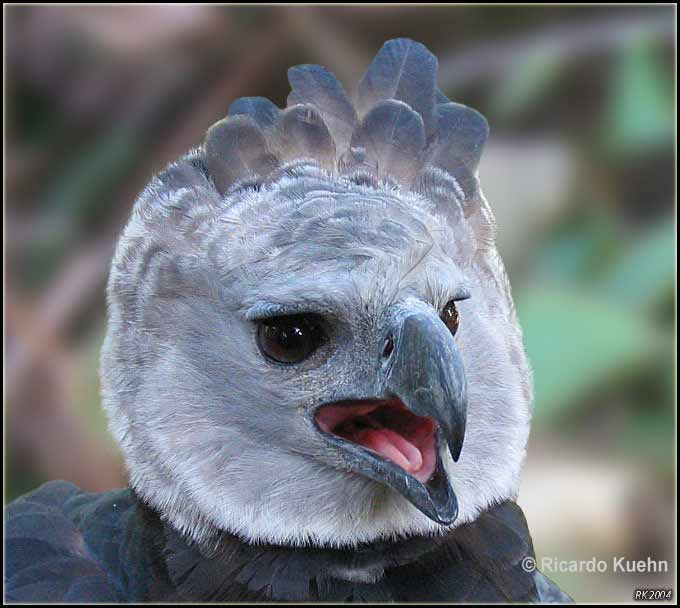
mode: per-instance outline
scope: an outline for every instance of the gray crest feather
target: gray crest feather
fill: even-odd
[[[425,129],[422,117],[403,102],[391,99],[380,101],[367,113],[358,129],[353,133],[350,149],[350,155],[356,164],[374,168],[379,176],[392,176],[406,183],[411,181],[420,168],[420,159],[425,146]]]
[[[266,140],[261,130],[251,116],[238,115],[226,118],[213,125],[207,132],[204,144],[206,163],[217,189],[222,193],[226,192],[231,185],[245,179],[264,178],[277,167],[278,161],[269,151]]]
[[[450,100],[444,92],[438,87],[436,89],[435,96],[435,100],[436,104],[443,104],[448,103],[451,101]]]
[[[209,178],[209,170],[204,160],[198,151],[188,155],[180,163],[174,163],[158,174],[157,179],[170,191],[174,191],[181,188],[194,187],[197,185],[207,185]]]
[[[311,104],[300,104],[289,108],[282,113],[279,123],[280,155],[287,160],[302,158],[311,158],[327,169],[333,169],[335,165],[336,150],[334,141],[320,113]]]
[[[347,145],[357,122],[356,112],[343,87],[332,73],[322,66],[314,65],[302,65],[293,67],[288,70],[288,79],[292,90],[287,99],[288,105],[307,104],[312,104],[319,110],[330,133],[337,145]]]
[[[235,100],[231,105],[228,112],[228,116],[245,115],[250,116],[259,127],[266,128],[272,127],[279,117],[280,111],[278,107],[268,99],[263,97],[246,97]]]
[[[402,38],[386,42],[377,55],[359,84],[357,104],[360,114],[365,114],[378,102],[383,99],[395,99],[405,102],[422,117],[428,137],[435,131],[437,125],[434,114],[437,62],[435,57],[425,46],[410,39]]]
[[[435,165],[449,171],[462,164],[473,173],[475,173],[481,157],[482,150],[489,133],[488,123],[482,115],[473,109],[461,104],[450,102],[443,104],[439,104],[436,109],[438,122],[437,127],[438,140],[436,146],[436,150],[431,162]]]
[[[473,109],[453,102],[436,86],[437,60],[423,44],[403,38],[385,42],[358,86],[356,109],[338,80],[327,68],[316,65],[300,65],[289,69],[288,78],[292,89],[287,100],[288,108],[282,111],[263,97],[240,98],[231,104],[228,118],[211,127],[204,145],[204,172],[196,159],[191,171],[211,177],[221,195],[233,187],[261,183],[268,176],[272,179],[281,174],[272,171],[301,162],[314,164],[331,173],[362,175],[369,181],[384,179],[417,192],[434,203],[440,212],[452,218],[462,216],[464,221],[483,212],[476,169],[490,129],[485,118]],[[478,242],[489,239],[487,229]],[[489,222],[470,222],[480,228]]]

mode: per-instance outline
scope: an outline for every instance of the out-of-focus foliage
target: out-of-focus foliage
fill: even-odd
[[[68,478],[94,491],[125,484],[122,466],[98,402],[97,358],[105,323],[104,287],[109,258],[135,197],[153,173],[202,140],[206,128],[225,114],[234,97],[263,95],[283,106],[287,95],[286,68],[297,63],[322,63],[338,74],[350,88],[385,39],[406,35],[424,42],[439,56],[441,88],[453,99],[479,109],[490,121],[492,133],[480,170],[482,185],[499,222],[499,247],[507,265],[535,377],[535,421],[520,500],[527,513],[538,554],[571,559],[623,555],[634,558],[672,559],[675,465],[675,134],[674,7],[529,7],[426,7],[6,6],[6,30],[6,500],[50,478]],[[671,586],[672,572],[657,576],[546,572],[578,600],[630,600],[633,588]]]
[[[526,344],[533,366],[535,378],[537,420],[540,424],[551,418],[556,418],[565,410],[570,410],[596,389],[606,384],[625,381],[626,376],[643,366],[653,367],[663,363],[654,328],[639,320],[632,311],[613,309],[610,302],[588,292],[577,292],[564,286],[526,290],[517,302],[520,317],[526,320],[524,327]]]
[[[639,154],[642,150],[670,143],[673,138],[673,132],[669,127],[673,122],[673,87],[659,61],[657,50],[652,41],[643,38],[628,45],[623,51],[617,65],[612,87],[610,121],[604,124],[608,130],[607,140],[613,154]]]

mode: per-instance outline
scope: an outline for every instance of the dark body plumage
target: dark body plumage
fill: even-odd
[[[541,574],[524,572],[521,560],[534,555],[530,534],[519,506],[507,501],[480,516],[474,523],[463,525],[447,536],[434,538],[416,537],[397,542],[375,542],[350,549],[300,548],[247,544],[233,536],[224,534],[210,550],[191,545],[128,489],[99,494],[86,493],[68,482],[51,482],[13,502],[6,511],[6,600],[23,602],[160,601],[245,601],[250,600],[379,601],[509,601],[558,602],[571,600]]]

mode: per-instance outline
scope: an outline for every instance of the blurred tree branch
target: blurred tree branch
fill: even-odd
[[[536,55],[551,53],[574,60],[605,51],[640,37],[648,36],[672,41],[675,31],[674,24],[665,12],[650,16],[630,16],[614,19],[582,19],[577,22],[557,27],[553,26],[514,35],[510,40],[484,42],[467,50],[441,56],[439,64],[439,80],[442,90],[451,90],[494,78],[518,63],[523,62]]]

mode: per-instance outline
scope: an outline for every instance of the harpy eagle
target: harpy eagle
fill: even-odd
[[[237,99],[201,145],[157,175],[139,196],[113,258],[108,286],[108,330],[101,356],[103,401],[129,471],[130,488],[92,495],[67,482],[51,482],[13,502],[6,510],[6,599],[16,601],[237,601],[241,600],[428,601],[566,601],[571,599],[532,566],[534,554],[525,518],[515,502],[529,429],[532,395],[530,372],[503,264],[494,245],[494,219],[480,189],[477,167],[489,127],[477,111],[449,100],[436,86],[437,60],[421,43],[399,38],[382,46],[351,99],[327,68],[306,64],[288,70],[291,91],[284,111],[260,96]]]

